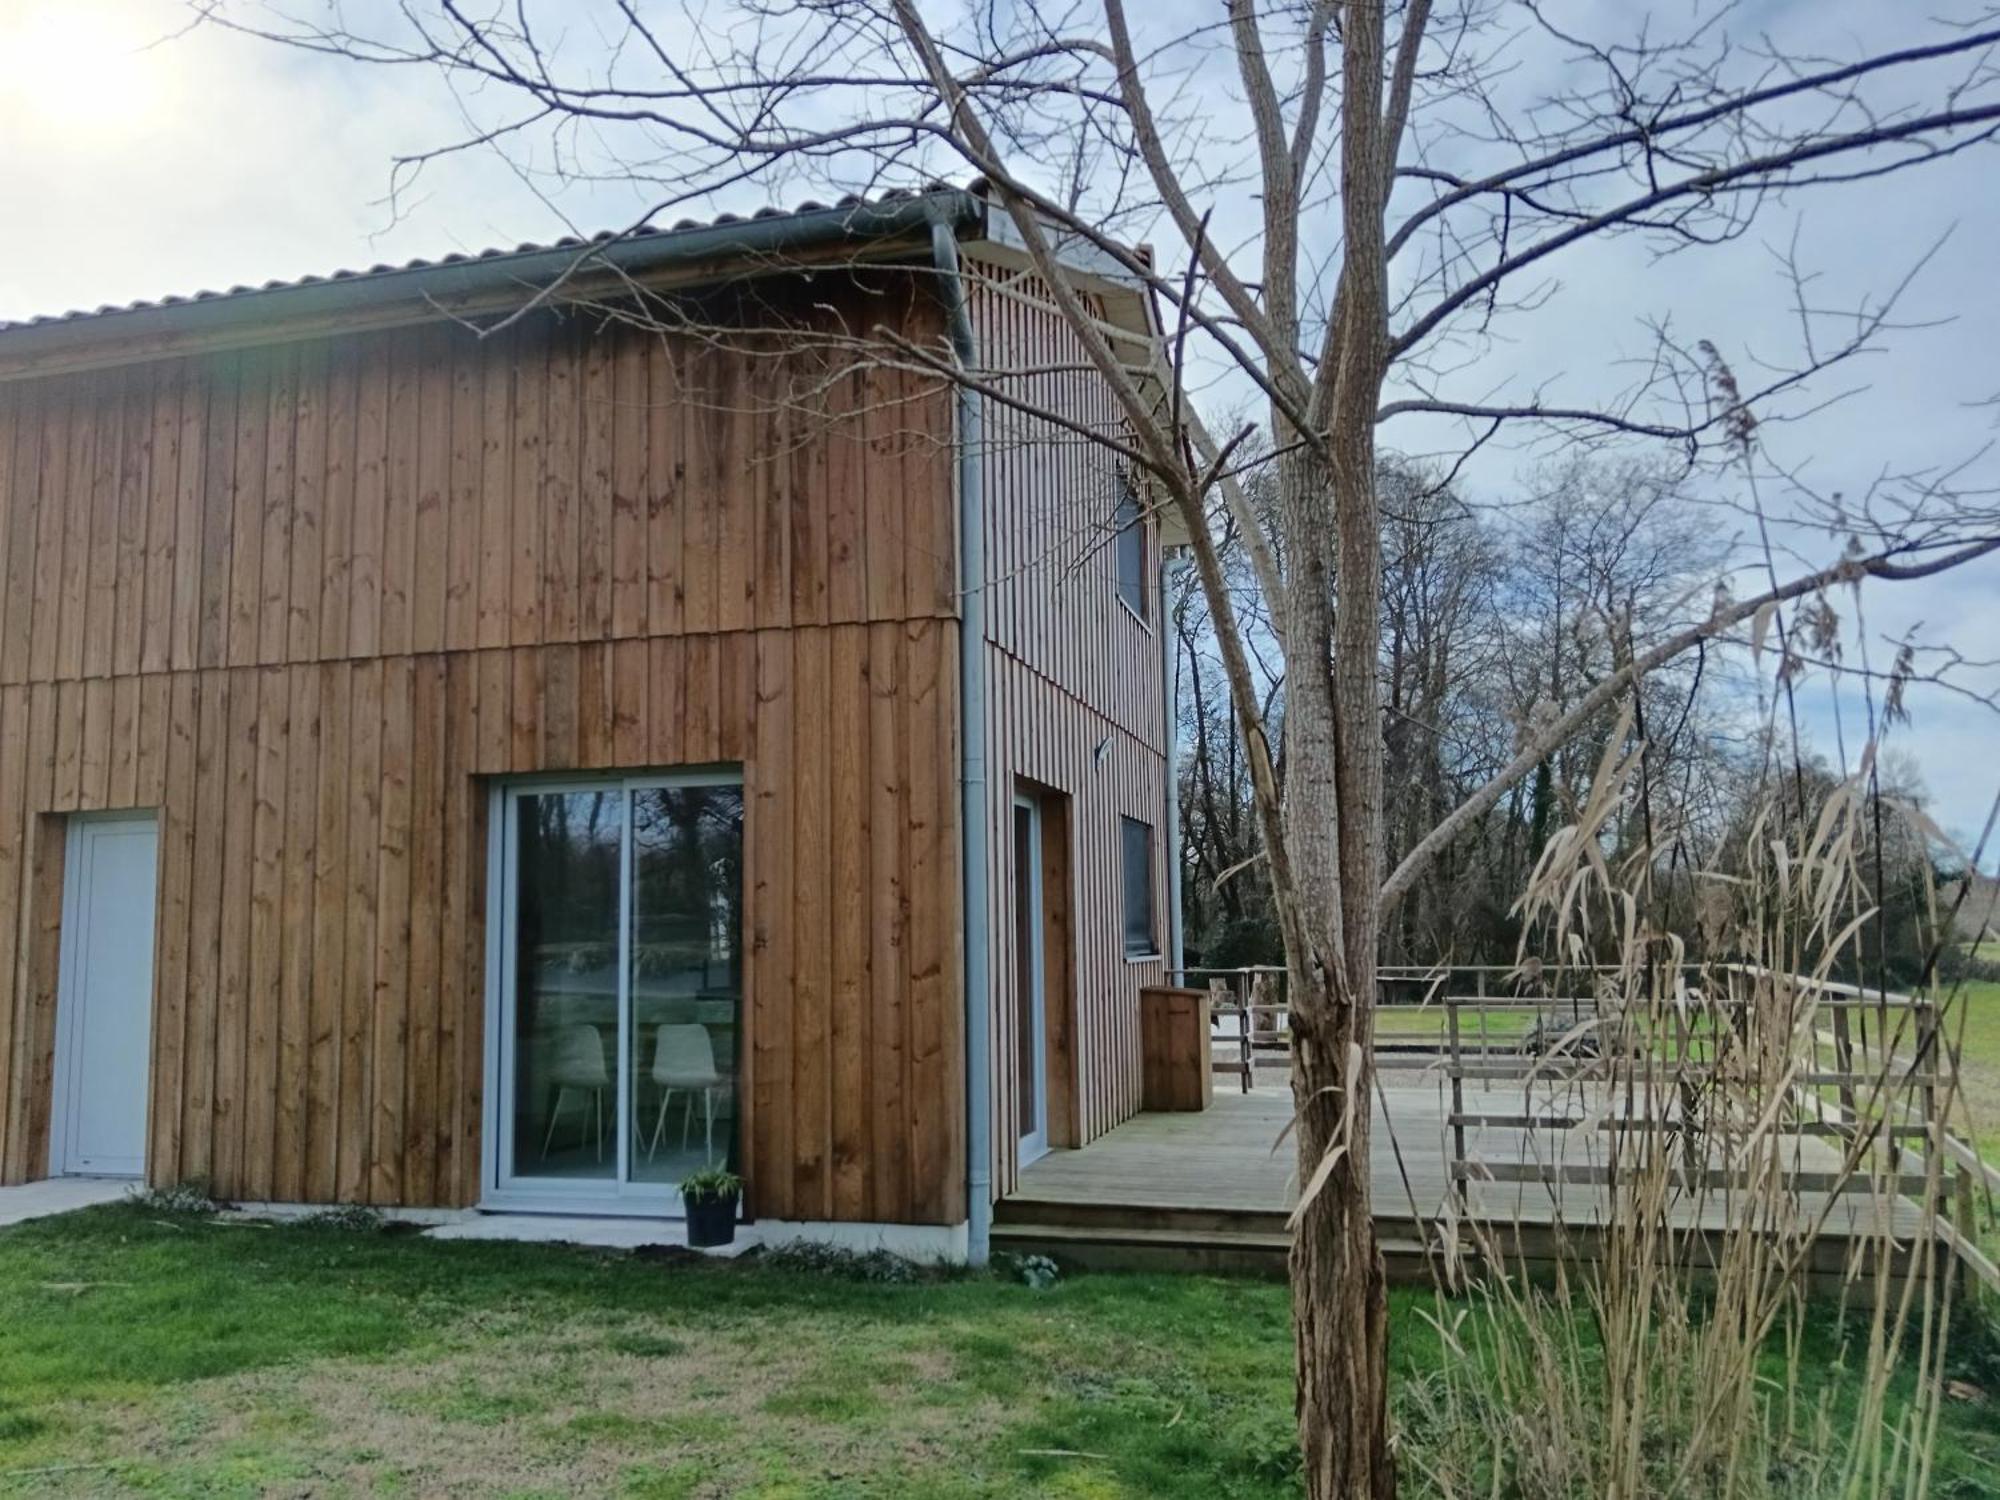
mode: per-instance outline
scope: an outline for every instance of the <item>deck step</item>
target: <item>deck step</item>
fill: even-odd
[[[1088,1225],[1011,1222],[994,1224],[991,1233],[992,1248],[1015,1254],[1043,1254],[1064,1264],[1094,1269],[1223,1271],[1283,1276],[1290,1247],[1289,1233],[1220,1229],[1196,1230],[1107,1224]],[[1401,1281],[1427,1276],[1423,1245],[1416,1240],[1385,1239],[1380,1243],[1391,1279]]]
[[[1285,1236],[1288,1232],[1285,1210],[1193,1206],[1182,1204],[1138,1204],[1098,1201],[1091,1202],[1027,1195],[1005,1198],[996,1206],[995,1224],[1027,1224],[1089,1228],[1141,1228],[1180,1233],[1245,1232]]]

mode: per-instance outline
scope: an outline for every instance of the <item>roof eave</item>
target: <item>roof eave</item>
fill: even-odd
[[[986,220],[983,199],[961,188],[937,188],[919,194],[710,223],[678,230],[381,270],[0,328],[0,381],[268,341],[502,310],[561,284],[563,299],[605,294],[629,283],[694,285],[821,265],[836,258],[893,254],[904,240],[927,248],[931,224],[946,222],[962,235],[977,235]]]

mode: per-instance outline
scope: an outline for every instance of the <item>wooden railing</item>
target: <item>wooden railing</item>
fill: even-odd
[[[1700,1118],[1726,1085],[1759,1105],[1755,1129],[1794,1142],[1784,1183],[1798,1194],[1895,1193],[1917,1208],[1974,1279],[2000,1292],[2000,1270],[1974,1240],[1978,1203],[2000,1195],[2000,1171],[1952,1127],[1957,1075],[1935,997],[1859,988],[1741,965],[1690,965],[1636,975],[1610,967],[1440,965],[1381,969],[1373,1053],[1379,1079],[1436,1077],[1445,1091],[1448,1169],[1459,1212],[1469,1214],[1474,1183],[1615,1186],[1632,1168],[1621,1150],[1580,1147],[1586,1162],[1564,1160],[1562,1145],[1666,1136],[1679,1145],[1675,1190],[1734,1192],[1749,1176],[1730,1148],[1745,1139],[1742,1120]],[[1210,989],[1215,1028],[1214,1068],[1244,1089],[1289,1076],[1289,1012],[1281,969],[1188,970],[1182,982]],[[1484,1130],[1566,1138],[1552,1148],[1523,1149],[1518,1134],[1503,1161],[1481,1157],[1477,1139]],[[1518,1084],[1522,1099],[1499,1105],[1486,1096]]]

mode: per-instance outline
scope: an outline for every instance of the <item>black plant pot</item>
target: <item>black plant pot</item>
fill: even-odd
[[[732,1193],[726,1197],[684,1201],[688,1244],[696,1248],[710,1248],[729,1244],[733,1241],[738,1211],[738,1195]]]

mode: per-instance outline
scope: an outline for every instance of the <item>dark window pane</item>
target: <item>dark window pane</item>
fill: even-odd
[[[1145,554],[1145,528],[1140,502],[1128,479],[1121,477],[1116,519],[1118,530],[1116,540],[1117,584],[1119,596],[1142,619],[1146,617]]]
[[[1123,818],[1122,823],[1124,946],[1127,956],[1151,955],[1159,952],[1154,930],[1152,827],[1135,819]]]
[[[629,1177],[638,1182],[675,1182],[706,1164],[738,1169],[739,1057],[741,1022],[743,795],[739,786],[698,786],[637,789],[632,798],[633,877],[630,986],[632,1087],[638,1136],[633,1143]]]
[[[617,790],[523,795],[517,799],[513,1165],[517,1176],[609,1179],[617,1171],[618,940],[624,793]]]

